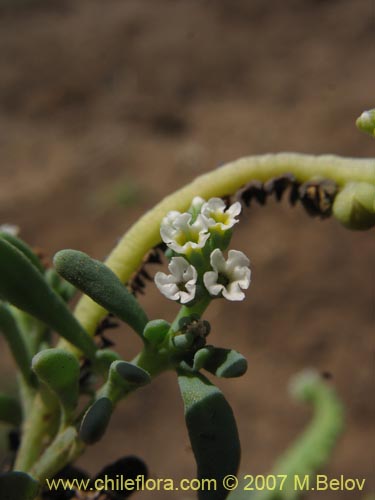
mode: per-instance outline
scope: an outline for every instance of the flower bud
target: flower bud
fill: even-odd
[[[158,345],[163,342],[171,326],[167,321],[160,319],[156,319],[148,322],[144,330],[143,335],[150,343],[154,345]]]
[[[360,130],[369,134],[375,137],[375,109],[370,109],[372,110],[364,111],[356,121],[356,125]]]
[[[367,183],[349,183],[336,195],[333,206],[333,215],[347,228],[355,230],[365,230],[369,229],[375,225],[375,186]]]

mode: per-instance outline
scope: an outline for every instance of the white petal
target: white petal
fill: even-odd
[[[156,285],[162,294],[168,298],[172,300],[178,300],[180,291],[176,283],[172,281],[173,276],[167,276],[165,273],[157,272],[154,279]]]
[[[205,273],[203,277],[204,285],[211,295],[219,295],[224,288],[224,286],[222,285],[217,283],[218,275],[218,273],[214,271],[209,271]]]
[[[242,209],[241,203],[239,202],[235,202],[227,209],[227,213],[233,218],[237,216],[241,213]]]
[[[189,265],[183,274],[183,279],[186,284],[186,285],[190,283],[196,283],[198,274],[197,273],[196,269],[191,265]]]
[[[226,268],[226,264],[225,259],[221,250],[220,249],[216,249],[214,250],[213,250],[210,256],[210,262],[212,267],[217,273],[224,272],[225,272]]]
[[[227,265],[228,269],[233,269],[238,266],[239,267],[248,267],[250,263],[249,259],[248,258],[243,252],[235,250],[229,250],[228,255]]]
[[[209,217],[211,213],[220,212],[224,212],[226,206],[224,202],[221,198],[211,198],[202,208],[202,214],[203,214]]]
[[[195,295],[195,286],[194,289],[189,293],[182,291],[181,290],[179,296],[181,304],[184,304],[189,302],[194,299]]]
[[[202,232],[206,232],[208,228],[208,222],[206,217],[201,214],[199,214],[194,222],[191,226],[193,228],[197,231]]]
[[[192,199],[191,207],[196,210],[202,209],[201,208],[205,202],[206,201],[202,198],[198,196],[197,196]]]
[[[238,283],[234,282],[235,283],[231,283],[222,291],[223,295],[227,300],[234,301],[241,301],[245,298],[245,294],[243,293],[238,285]]]
[[[178,282],[183,281],[184,281],[184,274],[189,267],[191,265],[182,257],[172,257],[172,258],[168,266],[168,268],[172,274],[176,279]]]

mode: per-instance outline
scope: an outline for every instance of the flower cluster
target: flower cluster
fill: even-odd
[[[163,295],[170,299],[178,301],[182,304],[191,304],[199,294],[214,297],[222,296],[231,301],[244,300],[244,291],[249,287],[251,274],[249,267],[249,259],[242,252],[230,249],[226,260],[222,252],[229,242],[232,229],[239,221],[237,217],[241,211],[241,205],[238,201],[227,208],[223,200],[219,198],[212,198],[206,202],[200,196],[193,199],[189,212],[170,211],[162,221],[160,232],[162,239],[167,245],[172,256],[168,267],[170,275],[158,271],[155,276],[155,283]]]

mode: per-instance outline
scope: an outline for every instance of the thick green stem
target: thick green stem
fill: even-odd
[[[123,237],[107,259],[106,263],[122,281],[126,282],[141,264],[143,256],[153,247],[160,242],[159,228],[162,219],[171,209],[183,211],[188,208],[193,197],[198,196],[206,198],[231,194],[253,179],[259,180],[263,182],[275,177],[289,172],[293,174],[300,183],[316,177],[331,179],[341,186],[349,182],[366,182],[375,185],[375,159],[363,159],[343,158],[331,155],[316,156],[293,153],[279,153],[243,158],[223,166],[197,178],[193,182],[164,199],[135,223]],[[93,334],[97,325],[107,312],[85,295],[80,301],[76,309],[76,317],[88,332]]]
[[[54,403],[46,405],[39,392],[35,397],[29,414],[27,415],[23,425],[22,434],[22,439],[15,464],[14,469],[21,471],[28,472],[35,463],[46,444],[46,441],[51,434],[56,425],[56,419],[57,405]]]
[[[183,318],[196,315],[196,316],[201,317],[204,312],[213,298],[207,297],[196,304],[190,307],[182,306],[178,314],[174,320],[171,326],[171,330],[175,332],[178,330],[180,320]]]

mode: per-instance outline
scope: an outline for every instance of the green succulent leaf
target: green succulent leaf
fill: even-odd
[[[62,299],[52,290],[38,270],[22,252],[5,240],[0,237],[0,296],[20,309],[35,317],[46,324],[79,349],[90,358],[94,357],[96,347],[92,339],[73,316]]]
[[[90,445],[100,440],[103,436],[109,423],[113,410],[113,405],[111,400],[106,397],[100,397],[89,407],[82,420],[79,433],[80,439],[85,443]]]
[[[45,271],[45,270],[40,260],[30,247],[24,241],[13,235],[9,233],[0,231],[0,237],[15,247],[24,254],[24,255],[40,272],[42,275]]]
[[[193,369],[198,371],[203,368],[218,377],[229,378],[242,376],[247,370],[247,360],[241,354],[234,350],[227,349],[210,346],[206,346],[195,353],[194,360]]]
[[[23,472],[15,471],[0,474],[0,498],[3,500],[33,500],[37,495],[39,488],[39,484],[29,475]]]
[[[99,391],[99,395],[102,396],[108,397],[114,404],[128,393],[136,388],[149,384],[151,382],[151,378],[148,372],[132,363],[120,360],[112,362],[109,370],[107,382],[104,385]]]
[[[47,282],[50,286],[56,293],[62,297],[65,302],[69,302],[74,296],[77,290],[74,286],[63,278],[57,273],[55,269],[50,268],[45,271],[45,278]]]
[[[32,367],[38,378],[48,386],[52,392],[54,392],[65,410],[69,413],[73,411],[77,405],[79,393],[79,386],[80,366],[76,357],[67,351],[56,348],[44,350],[35,355],[32,361]]]
[[[0,331],[4,336],[8,344],[14,359],[18,367],[26,381],[33,385],[35,381],[35,379],[31,370],[31,356],[17,323],[8,305],[0,302]]]
[[[98,369],[103,375],[103,376],[107,376],[111,365],[114,361],[122,360],[121,359],[120,355],[116,352],[110,349],[101,349],[96,352],[96,365]]]
[[[164,320],[160,319],[155,319],[157,320],[152,320],[147,323],[144,329],[143,334],[144,338],[152,344],[156,346],[162,343],[171,327],[170,323]]]
[[[108,311],[114,314],[129,325],[141,336],[148,321],[146,314],[132,294],[127,289],[113,272],[106,265],[99,261],[93,259],[83,252],[67,249],[57,253],[54,258],[54,264],[58,273],[89,297]]]
[[[22,413],[20,405],[17,399],[10,396],[4,394],[0,394],[0,421],[7,424],[17,427],[21,424],[22,420]]]
[[[180,371],[178,378],[179,385],[185,408],[185,419],[192,447],[197,464],[197,478],[216,479],[217,487],[215,491],[200,491],[198,496],[200,500],[224,500],[229,493],[222,486],[223,478],[228,475],[236,475],[240,460],[240,443],[236,424],[232,410],[221,391],[200,374]]]

